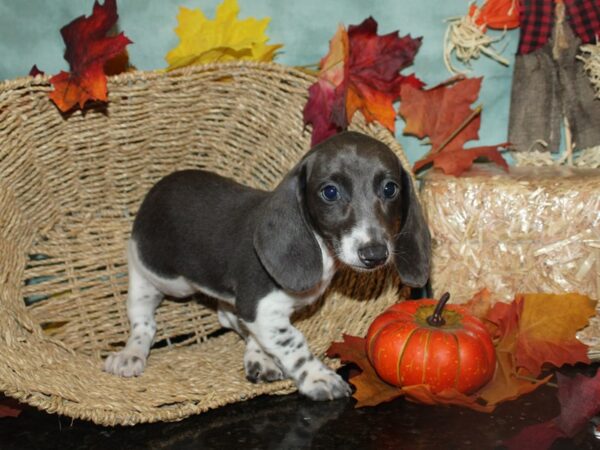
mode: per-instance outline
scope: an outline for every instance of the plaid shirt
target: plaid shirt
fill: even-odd
[[[520,40],[517,54],[521,55],[529,53],[544,46],[551,36],[554,20],[555,0],[521,0],[520,13],[520,23],[521,29]],[[581,39],[582,43],[595,43],[597,39],[600,40],[600,2],[596,0],[562,0],[565,5],[566,12],[565,16],[576,35]]]

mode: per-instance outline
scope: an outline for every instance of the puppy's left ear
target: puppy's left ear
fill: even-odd
[[[411,179],[408,173],[401,166],[402,183],[401,187],[403,226],[396,239],[395,246],[395,265],[403,283],[413,287],[420,287],[425,285],[430,275],[431,239],[429,230],[423,214],[419,200],[415,193]]]
[[[321,250],[306,216],[305,209],[304,190],[306,166],[302,163],[289,173],[274,191],[261,209],[257,227],[254,234],[254,247],[263,266],[274,280],[283,288],[290,291],[299,292],[310,290],[321,280],[323,270],[322,255]]]

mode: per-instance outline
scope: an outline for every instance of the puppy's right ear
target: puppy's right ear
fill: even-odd
[[[396,239],[395,246],[396,257],[395,261],[397,270],[404,284],[414,287],[420,287],[425,285],[430,276],[431,244],[431,237],[428,226],[421,208],[419,200],[414,190],[412,181],[409,174],[400,166],[402,181],[401,192],[402,192],[403,226]]]
[[[323,269],[321,249],[316,239],[305,213],[304,189],[306,174],[305,164],[300,164],[288,174],[262,206],[254,236],[254,247],[263,266],[274,280],[283,288],[290,291],[299,292],[310,290],[320,281]]]

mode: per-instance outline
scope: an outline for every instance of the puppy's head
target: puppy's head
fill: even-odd
[[[396,155],[383,142],[359,133],[345,132],[328,139],[311,150],[278,187],[271,198],[271,205],[278,213],[266,212],[271,217],[264,219],[255,236],[255,246],[263,264],[275,279],[285,288],[298,291],[309,289],[319,282],[322,272],[322,255],[315,234],[323,240],[341,263],[360,271],[373,270],[394,262],[403,282],[412,286],[423,286],[429,277],[430,237],[419,203],[414,193],[410,176],[406,173]],[[267,235],[276,239],[268,243]]]

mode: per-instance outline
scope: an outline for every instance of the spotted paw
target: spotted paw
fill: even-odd
[[[124,377],[133,377],[141,375],[144,370],[146,363],[146,358],[142,354],[130,351],[130,350],[125,349],[123,350],[112,354],[107,357],[104,363],[104,371]]]
[[[244,359],[244,363],[246,378],[253,383],[266,382],[270,382],[284,379],[284,374],[271,358],[262,351],[257,349],[248,349],[245,354]]]
[[[341,377],[329,368],[323,366],[316,369],[302,372],[299,377],[298,382],[299,392],[313,400],[321,401],[338,399],[351,396],[351,388]]]

